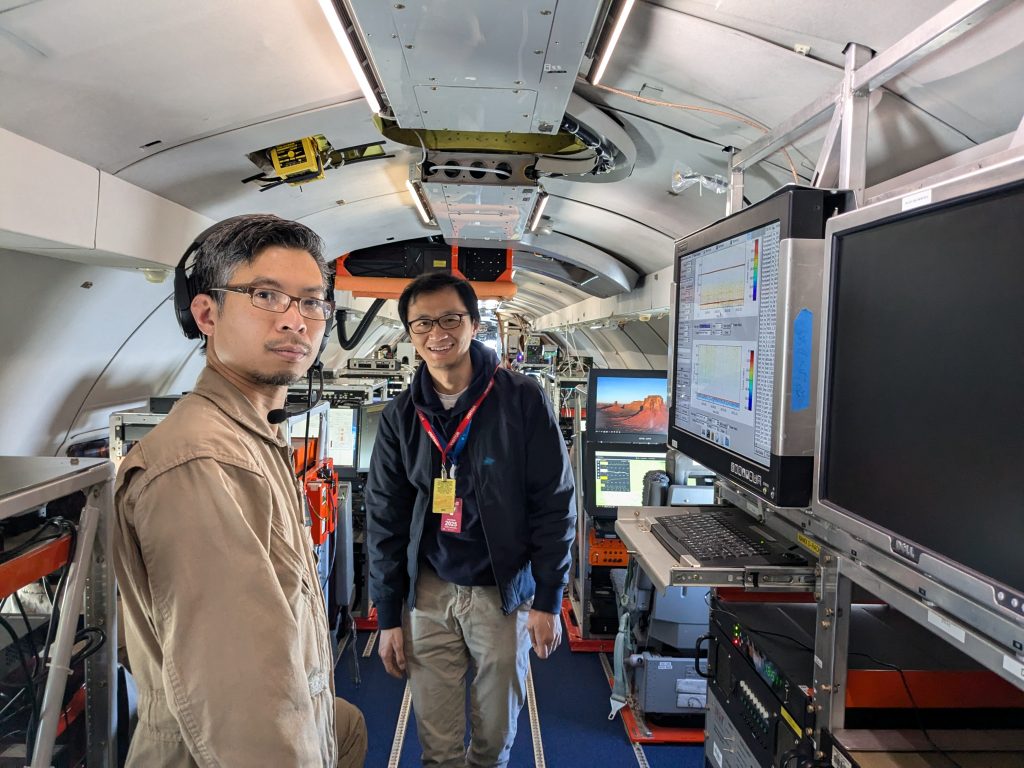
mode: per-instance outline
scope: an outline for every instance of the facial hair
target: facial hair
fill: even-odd
[[[256,384],[272,386],[287,386],[295,383],[304,377],[303,373],[297,374],[290,372],[283,372],[270,374],[258,372],[251,372],[250,379]]]

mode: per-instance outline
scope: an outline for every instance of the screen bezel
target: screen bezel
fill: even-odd
[[[668,376],[666,370],[616,369],[599,369],[591,368],[587,375],[587,407],[586,418],[588,435],[594,440],[605,444],[624,445],[664,445],[667,437],[667,433],[626,433],[596,431],[596,410],[598,379],[606,378],[666,379],[666,408],[669,408]]]
[[[838,243],[842,237],[885,224],[931,213],[1024,183],[1024,157],[1018,157],[946,181],[845,214],[830,221],[826,229],[827,255],[824,274],[823,329],[819,341],[819,358],[822,364],[818,385],[817,408],[816,453],[820,458],[815,467],[812,506],[812,513],[854,540],[864,557],[864,546],[870,546],[885,568],[897,573],[905,569],[920,574],[920,584],[936,582],[951,590],[1021,620],[1024,614],[1020,608],[1013,612],[1007,603],[1012,596],[1024,601],[1024,594],[977,570],[833,502],[826,496],[825,483],[833,340],[835,269]],[[928,597],[956,615],[962,608],[959,600],[933,588]],[[903,582],[909,587],[914,586],[906,577]],[[1001,590],[1005,597],[1001,600],[996,597]]]
[[[824,235],[827,217],[835,210],[843,210],[850,205],[850,193],[797,187],[791,185],[781,189],[770,197],[677,241],[673,268],[672,313],[669,378],[669,415],[668,444],[724,477],[752,491],[770,503],[785,507],[805,507],[811,502],[813,481],[813,457],[809,455],[778,455],[773,447],[768,465],[764,465],[688,431],[676,426],[676,402],[674,376],[676,368],[676,335],[680,288],[679,284],[680,268],[683,258],[727,240],[778,222],[780,226],[780,251],[787,240],[821,240]],[[780,428],[778,413],[773,413],[773,434]],[[779,380],[779,361],[776,360],[776,374],[772,386]],[[773,403],[779,401],[773,392]]]

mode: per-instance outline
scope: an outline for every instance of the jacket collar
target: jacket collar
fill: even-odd
[[[446,415],[451,416],[467,411],[482,393],[491,379],[499,362],[495,352],[477,340],[472,339],[469,351],[473,371],[470,385],[460,397],[451,412],[445,411],[434,388],[434,383],[424,362],[420,364],[410,388],[413,403],[416,408],[430,415]]]
[[[244,428],[261,438],[281,447],[286,445],[282,430],[276,425],[271,425],[267,420],[267,414],[259,412],[241,391],[215,370],[206,365],[197,381],[192,393],[203,397],[210,401],[228,416]]]

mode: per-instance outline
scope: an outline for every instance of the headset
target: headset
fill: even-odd
[[[195,263],[189,264],[189,259],[193,257],[213,232],[226,224],[248,218],[248,215],[231,217],[208,227],[197,236],[179,261],[174,272],[174,305],[177,321],[184,335],[189,339],[200,339],[202,334],[191,312],[191,304],[195,296],[199,293],[195,278]],[[320,358],[326,347],[332,333],[335,320],[333,316],[326,319],[324,331],[319,348],[312,364],[307,373],[311,385],[314,372],[318,375],[318,391],[315,397],[310,396],[308,405],[293,404],[280,409],[271,410],[268,414],[268,421],[272,424],[280,423],[295,415],[299,415],[308,411],[317,405],[323,395],[323,365]],[[332,273],[326,292],[326,300],[334,301],[334,282]]]

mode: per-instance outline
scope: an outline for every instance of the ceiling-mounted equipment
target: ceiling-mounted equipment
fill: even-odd
[[[468,240],[481,241],[517,241],[527,232],[528,215],[535,207],[538,188],[535,171],[535,158],[531,155],[497,154],[471,154],[425,151],[425,160],[410,167],[411,182],[421,189],[444,237],[451,241]]]
[[[243,179],[242,183],[254,182],[260,184],[260,191],[265,191],[286,183],[295,186],[324,178],[325,171],[365,160],[389,157],[385,152],[383,141],[335,150],[323,134],[317,134],[252,152],[247,156],[262,172]]]
[[[600,49],[596,61],[596,68],[593,68],[588,81],[593,85],[597,85],[603,76],[624,28],[627,19],[636,0],[617,0],[604,27],[599,45]]]
[[[522,0],[498,3],[475,0],[446,0],[442,11],[433,3],[383,3],[378,0],[335,0],[333,5],[353,22],[349,44],[363,49],[372,63],[367,68],[380,84],[382,100],[400,127],[423,130],[540,134],[557,133],[592,34],[603,0]]]
[[[350,291],[355,297],[397,298],[412,279],[430,272],[446,272],[469,281],[480,299],[509,299],[516,295],[516,287],[512,280],[512,249],[460,247],[421,239],[396,243],[388,243],[347,253],[337,260],[336,290]]]

